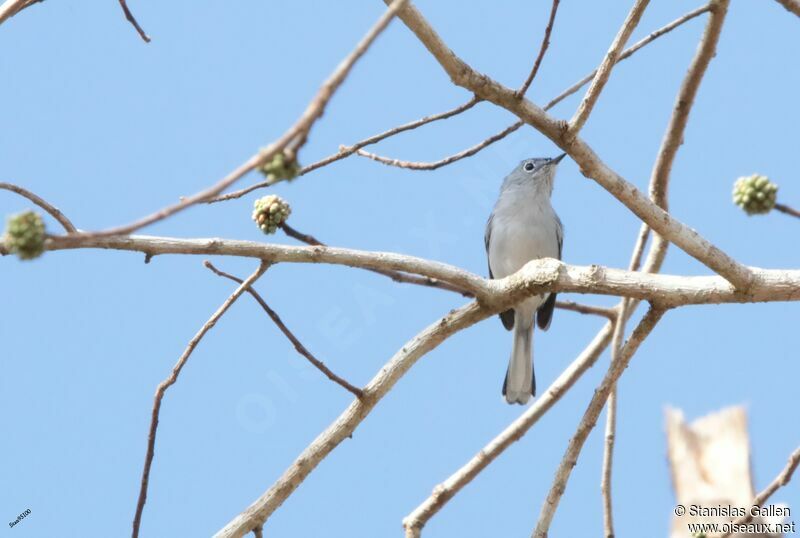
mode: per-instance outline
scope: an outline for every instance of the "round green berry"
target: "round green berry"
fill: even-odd
[[[252,218],[257,224],[260,229],[266,234],[272,234],[276,232],[278,227],[286,221],[291,213],[291,209],[288,202],[275,195],[268,195],[255,201]]]
[[[770,181],[766,176],[756,174],[752,174],[754,175],[738,178],[734,185],[733,194],[733,199],[734,203],[742,208],[748,215],[761,214],[767,213],[773,209],[776,203],[778,186]]]
[[[20,259],[27,260],[38,258],[44,251],[45,239],[45,225],[40,215],[31,210],[26,212],[10,217],[7,222],[4,241],[10,253],[17,254]]]

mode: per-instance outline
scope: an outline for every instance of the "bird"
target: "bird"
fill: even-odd
[[[557,167],[566,154],[551,158],[530,158],[522,161],[504,178],[498,198],[488,219],[484,238],[490,278],[499,279],[513,274],[531,260],[541,258],[552,258],[561,259],[563,240],[563,226],[551,203],[551,199]],[[503,395],[509,404],[525,404],[537,393],[532,351],[534,320],[541,330],[547,330],[552,320],[556,299],[556,293],[545,293],[529,297],[512,308],[498,314],[506,330],[513,330],[513,345],[502,390]]]

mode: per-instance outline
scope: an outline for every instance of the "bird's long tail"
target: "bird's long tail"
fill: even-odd
[[[532,318],[530,321],[521,319],[522,316],[515,316],[514,334],[513,345],[505,380],[503,387],[503,394],[509,404],[517,403],[526,404],[535,393],[535,376],[533,368],[532,343],[533,337],[533,329]]]

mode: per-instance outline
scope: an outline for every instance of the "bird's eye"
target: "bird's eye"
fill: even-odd
[[[532,171],[534,168],[534,164],[529,162],[524,165],[524,169],[527,171]]]

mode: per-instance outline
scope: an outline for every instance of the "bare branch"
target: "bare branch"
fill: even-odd
[[[635,3],[617,34],[603,60],[598,68],[590,86],[578,108],[569,123],[568,132],[569,137],[577,135],[588,118],[598,98],[609,78],[612,70],[617,61],[619,55],[633,31],[638,24],[645,9],[649,3],[649,0],[635,0]]]
[[[448,314],[428,327],[403,346],[364,389],[363,397],[355,401],[323,432],[304,450],[271,488],[215,535],[215,538],[240,538],[256,526],[263,524],[277,508],[281,505],[332,450],[351,435],[357,427],[401,377],[423,356],[452,335],[498,312],[475,303],[471,303]]]
[[[325,158],[302,169],[299,175],[304,175],[312,171],[347,157],[364,147],[373,144],[399,133],[414,129],[431,122],[451,117],[467,110],[481,100],[474,96],[470,101],[451,110],[414,121],[386,131],[368,138],[349,146],[345,146],[337,153]],[[661,28],[653,32],[623,52],[618,59],[618,63],[628,58],[645,46],[685,23],[708,11],[710,6],[706,5],[689,12]],[[274,185],[275,180],[267,180],[233,192],[215,197],[205,203],[213,203],[238,198],[256,190]],[[593,79],[597,71],[595,70],[551,100],[542,110],[550,109],[567,97],[573,94]],[[509,126],[510,130],[516,123]]]
[[[251,286],[246,290],[259,304],[279,329],[293,345],[297,352],[304,357],[315,367],[331,380],[353,394],[358,398],[362,397],[362,390],[356,387],[330,370],[325,364],[314,356],[285,325],[279,315],[271,308],[257,291]],[[215,267],[211,262],[206,260],[203,265],[219,276],[229,279],[242,285],[243,280],[235,276],[220,270]]]
[[[785,486],[790,482],[794,473],[800,464],[800,447],[798,447],[789,457],[785,467],[768,486],[754,497],[751,506],[762,506],[776,491]],[[747,524],[753,519],[753,514],[749,509],[747,515],[735,521],[732,528]],[[723,534],[720,538],[730,538],[731,532]]]
[[[604,538],[614,538],[613,511],[612,485],[613,459],[615,444],[617,405],[617,386],[615,382],[609,394],[606,404],[607,418],[604,439],[604,450],[601,477],[601,492],[603,503],[604,527]],[[632,312],[628,312],[629,302],[624,299],[620,302],[617,319],[615,321],[611,346],[611,358],[612,364],[620,360],[625,331],[626,320]]]
[[[616,430],[617,402],[617,387],[615,384],[609,395],[606,405],[607,418],[604,439],[604,450],[601,477],[601,491],[603,502],[604,528],[604,534],[605,538],[614,538],[612,483],[613,462],[613,458]]]
[[[584,350],[560,375],[540,397],[518,418],[476,454],[473,458],[443,482],[435,487],[432,494],[403,520],[407,538],[418,538],[424,525],[449,501],[509,447],[524,436],[528,430],[570,390],[581,376],[596,362],[611,341],[614,323],[608,322]]]
[[[288,148],[295,153],[301,148],[314,124],[322,115],[329,101],[335,92],[342,84],[356,62],[360,59],[377,37],[386,27],[398,11],[408,0],[394,0],[389,7],[353,50],[339,65],[332,74],[322,85],[300,118],[277,140],[251,157],[245,162],[213,186],[183,199],[179,203],[167,207],[129,224],[97,232],[86,233],[86,235],[101,236],[124,235],[129,234],[146,226],[167,218],[194,205],[208,201],[218,195],[242,177],[270,159],[276,154]]]
[[[225,301],[201,328],[191,340],[173,368],[169,376],[159,384],[156,390],[151,416],[145,462],[142,474],[140,490],[132,530],[132,538],[138,538],[144,506],[146,502],[150,471],[154,455],[156,435],[158,426],[160,410],[163,398],[167,389],[176,382],[181,371],[196,347],[205,335],[211,329],[230,307],[269,267],[268,263],[262,261],[257,270],[246,279]]]
[[[776,0],[788,11],[800,17],[800,2],[797,0]]]
[[[519,121],[477,144],[460,152],[434,162],[414,162],[388,158],[362,150],[356,152],[359,156],[366,157],[386,165],[415,170],[434,170],[465,158],[472,156],[494,143],[504,138],[520,128],[524,123]]]
[[[298,175],[300,176],[350,156],[363,147],[368,146],[400,133],[418,128],[423,125],[455,116],[471,108],[481,100],[474,97],[465,103],[447,111],[429,116],[398,126],[360,141],[350,146],[342,146],[338,152],[303,168]],[[276,184],[274,180],[267,180],[236,191],[208,200],[208,204],[239,198],[253,191]]]
[[[559,5],[560,0],[553,0],[548,22],[546,27],[541,45],[531,71],[521,87],[517,91],[518,97],[524,97],[539,70],[540,65],[549,46],[551,33],[552,31],[555,18]]]
[[[800,211],[793,208],[784,204],[776,203],[774,208],[779,211],[794,217],[800,218]]]
[[[634,272],[598,266],[572,266],[553,259],[532,260],[516,273],[503,279],[487,280],[465,270],[446,264],[416,257],[385,252],[374,252],[334,247],[303,247],[222,239],[186,239],[144,236],[93,237],[78,234],[48,238],[45,247],[49,251],[85,248],[97,248],[141,252],[152,256],[164,254],[223,255],[262,259],[271,263],[322,263],[370,269],[401,271],[437,279],[470,292],[482,303],[507,307],[532,295],[547,291],[600,294],[652,301],[667,307],[696,304],[744,303],[800,300],[800,270],[784,270],[752,268],[755,282],[746,293],[736,289],[724,278],[717,276],[680,276]]]
[[[235,240],[162,238],[149,236],[113,236],[109,237],[78,235],[51,237],[44,247],[50,250],[82,248],[106,248],[141,252],[151,256],[166,254],[226,255],[263,259],[271,262],[314,263],[328,263],[381,271],[399,271],[419,275],[451,285],[454,289],[466,291],[477,297],[485,296],[489,291],[487,281],[479,276],[452,266],[419,258],[383,252],[372,252],[321,246],[308,247],[292,246]]]
[[[618,58],[617,63],[621,62],[634,54],[640,49],[685,23],[710,10],[711,5],[705,5],[687,13],[648,35],[624,51]],[[546,111],[549,110],[566,98],[574,94],[582,87],[589,82],[593,80],[597,73],[597,69],[595,69],[549,102],[542,109]]]
[[[606,401],[615,384],[642,342],[650,333],[664,313],[662,309],[651,307],[633,332],[617,358],[613,360],[603,380],[594,393],[575,434],[572,438],[556,473],[555,478],[541,511],[537,525],[531,538],[546,538],[550,524],[566,487],[570,474],[576,463],[582,448],[589,434],[594,427]]]
[[[37,195],[22,187],[8,183],[0,182],[0,189],[11,191],[29,200],[44,210],[60,223],[67,233],[76,233],[77,230],[70,220],[57,208]]]
[[[4,22],[21,11],[35,4],[44,1],[42,0],[5,0],[7,1],[0,6],[0,25]]]
[[[680,88],[650,179],[650,199],[657,205],[666,210],[668,203],[668,186],[672,168],[678,149],[683,142],[685,127],[700,84],[711,60],[714,56],[722,26],[727,10],[727,1],[715,3],[695,55]],[[615,385],[609,397],[608,404],[601,490],[603,497],[605,535],[609,538],[614,536],[611,487],[614,440],[616,425],[616,410],[617,388]],[[625,321],[639,304],[629,299],[624,299],[619,306],[621,314],[614,333],[612,348],[612,356],[618,356],[625,329]],[[669,243],[657,234],[648,255],[647,265],[650,271],[657,271],[664,259]],[[629,270],[637,270],[641,262],[642,255],[650,230],[647,225],[643,223],[631,259]]]
[[[714,0],[711,4],[710,15],[694,57],[683,80],[673,107],[673,111],[652,171],[649,187],[650,199],[664,210],[668,210],[668,186],[673,164],[679,148],[683,142],[686,125],[700,85],[711,61],[716,53],[716,49],[727,12],[729,0]],[[655,235],[645,266],[651,267],[662,263],[670,241],[659,233]]]
[[[667,209],[667,193],[668,181],[677,152],[683,142],[686,125],[700,85],[711,61],[715,54],[717,45],[727,11],[729,0],[717,0],[713,5],[710,16],[696,53],[683,80],[674,104],[673,111],[655,163],[650,182],[650,194],[652,201],[664,209]]]
[[[419,276],[397,271],[374,269],[369,269],[373,272],[386,276],[399,283],[407,283],[436,288],[458,293],[465,297],[474,297],[474,294],[467,290],[452,285],[434,278]],[[284,223],[279,227],[289,236],[307,244],[314,246],[328,246],[312,236],[300,232],[285,223]]]
[[[674,218],[647,198],[633,185],[607,166],[581,138],[569,136],[567,124],[548,115],[540,108],[526,99],[517,99],[513,91],[487,76],[476,71],[457,56],[453,52],[411,3],[399,11],[398,15],[423,43],[451,78],[454,83],[473,92],[478,96],[512,112],[525,122],[536,128],[570,155],[580,167],[583,174],[595,180],[655,231],[697,259],[744,291],[754,283],[754,277],[752,272],[702,237],[698,233]]]
[[[556,307],[561,309],[589,315],[596,315],[604,317],[610,320],[613,320],[617,318],[616,309],[612,308],[607,308],[581,304],[570,301],[556,301]]]
[[[151,41],[150,37],[146,34],[130,10],[127,4],[127,0],[119,0],[119,4],[123,10],[125,16],[128,21],[136,30],[143,41],[147,43]]]
[[[447,283],[432,278],[413,275],[399,271],[373,270],[373,272],[384,275],[399,283],[408,283],[437,288],[458,293],[465,297],[475,297],[471,292],[457,288]],[[616,309],[585,305],[570,301],[556,301],[556,308],[587,314],[598,315],[613,320],[617,317]],[[328,246],[313,236],[302,233],[285,223],[280,226],[287,235],[312,246]]]

